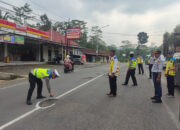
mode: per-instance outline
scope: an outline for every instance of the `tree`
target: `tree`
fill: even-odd
[[[141,32],[136,36],[138,36],[138,40],[140,44],[144,44],[148,42],[149,35],[148,37],[147,33],[143,32]]]
[[[46,14],[40,16],[41,22],[42,23],[37,23],[38,28],[41,30],[46,31],[51,30],[52,22],[51,22]]]
[[[11,15],[7,12],[3,13],[1,9],[0,11],[0,19],[9,20],[7,19],[11,16],[8,15]]]
[[[17,23],[22,24],[26,24],[24,25],[28,24],[27,21],[28,20],[34,17],[35,16],[31,16],[32,10],[30,7],[31,6],[27,3],[25,3],[25,5],[19,8],[20,7],[13,7],[14,12],[15,10],[15,15],[12,15],[11,18],[12,19]]]
[[[88,35],[87,23],[85,21],[77,20],[72,20],[68,22],[64,21],[66,22],[56,22],[53,27],[53,29],[63,35],[65,35],[65,32],[67,28],[80,28],[81,30],[81,38],[76,40],[75,41],[81,45],[81,46],[86,47],[88,43],[88,38],[87,33]]]

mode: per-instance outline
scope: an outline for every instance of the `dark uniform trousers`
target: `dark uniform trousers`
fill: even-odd
[[[149,77],[152,78],[152,70],[153,64],[149,64]]]
[[[35,85],[37,82],[37,97],[43,96],[42,95],[42,87],[43,83],[41,79],[39,79],[34,76],[32,75],[34,74],[29,73],[29,79],[30,87],[28,91],[27,100],[30,101],[32,96],[33,91],[34,91]]]
[[[161,100],[162,94],[161,81],[159,82],[157,82],[158,72],[153,72],[153,81],[155,89],[155,96],[156,100]]]
[[[167,82],[168,92],[169,94],[174,96],[174,86],[175,88],[174,81],[174,76],[172,76],[168,75],[167,78]]]
[[[117,83],[116,80],[117,82],[117,77],[115,76],[113,77],[109,76],[109,80],[110,88],[110,94],[116,95],[117,89]]]
[[[144,73],[143,64],[138,64],[139,74],[141,74],[141,70],[143,75]]]
[[[137,81],[135,75],[135,73],[136,69],[130,69],[127,73],[126,77],[125,84],[128,84],[130,77],[131,77],[134,85],[137,85]]]

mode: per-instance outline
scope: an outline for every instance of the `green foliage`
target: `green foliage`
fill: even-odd
[[[41,20],[41,23],[38,23],[37,25],[40,30],[47,31],[51,29],[52,22],[51,22],[46,14],[42,15],[40,17]]]
[[[23,24],[28,24],[27,21],[28,20],[32,18],[34,18],[34,16],[31,16],[32,10],[33,9],[31,9],[29,4],[25,3],[25,5],[24,6],[19,8],[17,7],[13,7],[14,12],[15,10],[15,15],[11,15],[11,19],[13,19],[16,23]]]
[[[6,11],[3,15],[3,13],[0,9],[0,19],[8,20],[8,19],[10,16],[11,15],[7,12]]]
[[[138,40],[140,44],[144,44],[148,42],[149,35],[148,37],[147,33],[143,32],[140,32],[138,35]]]

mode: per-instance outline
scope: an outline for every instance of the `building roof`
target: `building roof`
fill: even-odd
[[[92,55],[96,55],[96,50],[87,48],[81,48],[81,51],[85,54]],[[98,53],[99,56],[109,56],[109,53],[108,52],[99,50]]]
[[[63,44],[64,46],[65,42],[65,37],[57,32],[53,30],[52,31],[50,30],[48,31],[50,35],[50,37],[41,37],[41,39],[54,42],[61,44]],[[74,46],[79,47],[81,46],[77,43],[71,40],[70,41],[70,46]],[[51,38],[51,34],[52,36],[52,41]]]

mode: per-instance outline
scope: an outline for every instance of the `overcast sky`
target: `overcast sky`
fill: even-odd
[[[56,20],[60,21],[64,21],[69,19],[76,19],[83,20],[87,22],[89,27],[96,25],[101,27],[107,25],[111,26],[102,29],[104,33],[103,34],[103,39],[106,43],[110,44],[114,44],[120,46],[122,40],[129,40],[136,45],[137,41],[137,35],[140,31],[144,31],[148,33],[150,37],[148,44],[149,46],[153,41],[159,46],[162,42],[162,36],[165,31],[172,31],[176,25],[180,23],[180,0],[7,0],[5,1],[17,6],[22,6],[26,2],[30,4],[35,13],[41,14],[46,13],[50,17]],[[112,34],[114,33],[120,33],[118,34]]]

